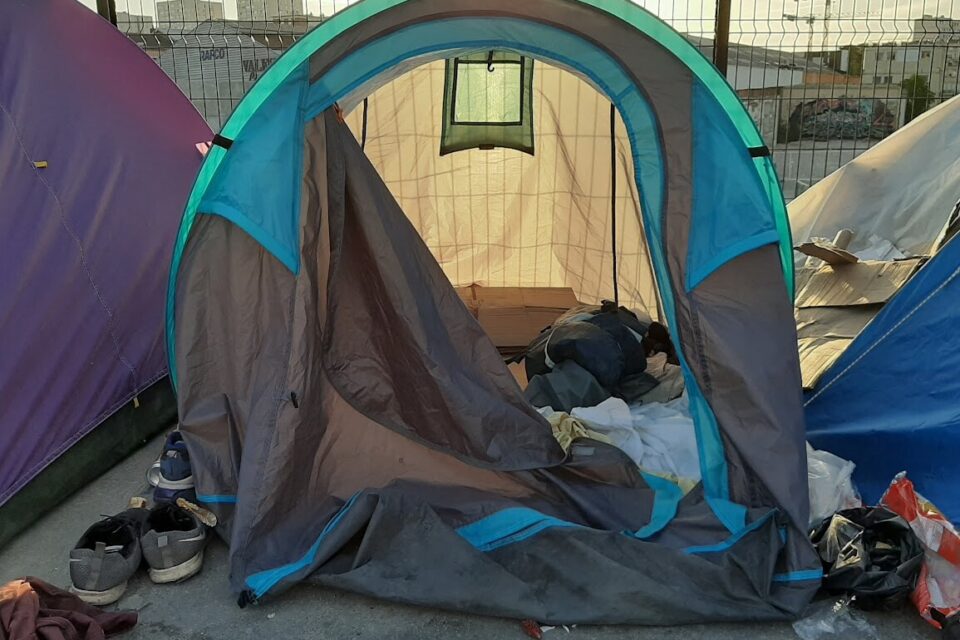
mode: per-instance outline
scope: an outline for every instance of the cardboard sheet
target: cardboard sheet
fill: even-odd
[[[579,304],[571,288],[552,288],[484,287],[473,285],[456,289],[458,294],[498,348],[510,350],[525,347],[544,329],[550,326],[558,317],[571,308]]]
[[[796,320],[803,387],[810,390],[884,305],[909,279],[923,261],[919,258],[899,261],[866,261],[842,265],[824,265],[818,268],[802,268],[797,270]]]
[[[806,255],[818,258],[831,265],[858,263],[858,257],[844,249],[838,247],[831,243],[819,241],[809,241],[794,247],[794,250]]]
[[[851,307],[817,307],[796,310],[798,341],[803,387],[810,390],[883,306],[879,305],[859,305]]]
[[[816,269],[802,268],[797,270],[798,275],[797,280],[803,287],[797,290],[796,303],[797,308],[881,304],[885,302],[902,287],[919,266],[921,258],[899,261],[866,261],[842,265],[825,265]]]

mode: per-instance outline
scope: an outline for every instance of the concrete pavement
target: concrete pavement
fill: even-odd
[[[140,624],[122,639],[167,638],[173,640],[211,640],[329,638],[424,639],[525,639],[516,621],[399,605],[305,584],[257,606],[239,609],[228,589],[227,548],[218,539],[208,546],[202,573],[179,585],[153,585],[143,571],[132,580],[119,606],[140,611]],[[160,449],[163,440],[158,438],[63,504],[0,551],[0,583],[29,574],[61,586],[69,585],[67,553],[87,527],[102,514],[112,514],[123,509],[131,495],[148,495],[143,474]],[[690,639],[695,640],[792,640],[797,638],[789,624],[725,624],[678,627],[576,627],[568,634],[560,628],[546,633],[546,640]],[[867,618],[878,628],[880,640],[934,640],[938,634],[919,619],[913,609],[905,608],[896,612],[868,614]]]

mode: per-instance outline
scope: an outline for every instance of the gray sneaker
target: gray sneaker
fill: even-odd
[[[189,511],[174,504],[165,503],[157,506],[152,509],[144,525],[140,543],[144,558],[149,566],[149,578],[156,583],[170,583],[184,580],[198,573],[202,569],[203,551],[206,541],[206,530],[203,524]]]
[[[136,572],[141,562],[140,536],[142,523],[149,513],[146,509],[133,508],[95,523],[86,531],[70,553],[70,573],[72,584],[71,590],[82,600],[94,605],[101,606],[116,602],[125,591],[128,579]]]

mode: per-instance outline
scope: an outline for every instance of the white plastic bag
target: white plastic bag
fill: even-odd
[[[803,640],[878,640],[878,635],[875,627],[850,608],[850,598],[844,597],[836,601],[828,600],[813,603],[809,608],[806,616],[793,623],[793,627],[797,635]]]
[[[843,509],[861,506],[862,502],[851,477],[856,465],[851,462],[825,451],[816,450],[807,442],[808,474],[808,483],[810,498],[810,518],[809,525],[813,527],[824,519]]]

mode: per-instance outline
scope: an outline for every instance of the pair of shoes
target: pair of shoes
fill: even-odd
[[[197,502],[189,456],[184,440],[179,430],[170,433],[166,440],[160,457],[150,468],[147,472],[148,482],[155,487],[154,496],[154,502],[158,504],[167,502],[174,503],[179,498],[183,498],[191,502]]]
[[[152,508],[131,508],[95,523],[83,535],[70,553],[70,572],[73,592],[81,599],[91,604],[102,606],[116,602],[126,590],[128,580],[135,574],[143,559],[148,563],[150,579],[156,583],[178,582],[198,573],[202,567],[204,546],[206,541],[206,528],[192,512],[174,504],[164,503]]]

